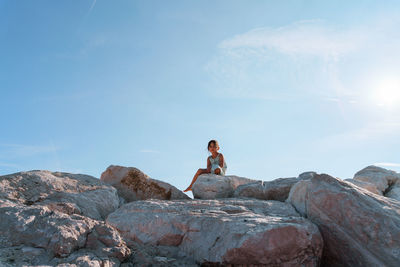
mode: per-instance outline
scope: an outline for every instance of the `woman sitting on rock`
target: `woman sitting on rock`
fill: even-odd
[[[195,182],[200,174],[209,173],[211,173],[219,175],[225,175],[227,167],[226,163],[222,154],[217,152],[220,148],[217,141],[215,140],[210,140],[208,143],[208,150],[212,155],[207,158],[207,169],[198,169],[198,170],[194,176],[191,183],[188,188],[183,192],[186,192],[192,190],[192,186]]]

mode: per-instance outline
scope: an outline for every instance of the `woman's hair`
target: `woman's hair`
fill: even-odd
[[[208,142],[207,151],[212,143],[215,145],[213,146],[219,146],[218,143],[219,142],[215,140],[211,140]]]

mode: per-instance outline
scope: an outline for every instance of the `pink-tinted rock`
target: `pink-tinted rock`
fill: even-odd
[[[378,195],[382,195],[382,192],[379,190],[378,190],[376,185],[372,183],[359,180],[351,179],[345,179],[346,182],[349,182],[357,186],[365,189],[369,191]]]
[[[324,239],[324,249],[322,261],[322,266],[398,266],[400,261],[400,202],[373,193],[344,181],[322,173],[308,180],[300,181],[292,187],[287,201],[291,203],[300,213],[318,226]]]
[[[369,166],[359,171],[355,174],[353,179],[359,181],[371,183],[375,185],[378,191],[385,195],[389,191],[391,186],[396,185],[394,184],[400,185],[400,175],[394,171],[388,170],[387,169],[375,166]]]
[[[266,200],[272,200],[285,201],[289,194],[290,190],[293,185],[300,180],[296,178],[280,178],[270,181],[261,181],[253,183],[244,184],[237,187],[234,193],[234,197],[247,197]]]
[[[191,199],[180,190],[170,184],[151,178],[138,169],[133,167],[127,167],[110,165],[102,174],[100,179],[105,182],[113,186],[118,190],[118,194],[124,198],[127,202],[148,199],[162,199],[166,200],[177,199]]]
[[[211,263],[234,264],[262,264],[270,266],[318,266],[323,242],[317,227],[304,218],[300,217],[290,204],[277,201],[268,201],[245,199],[220,199],[218,200],[176,200],[168,201],[154,200],[138,201],[125,204],[107,217],[106,222],[119,230],[128,242],[137,242],[148,245],[178,247],[181,253],[192,257],[200,264]]]

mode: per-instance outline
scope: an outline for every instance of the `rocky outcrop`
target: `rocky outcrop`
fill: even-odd
[[[384,195],[390,191],[393,186],[400,186],[400,174],[390,170],[372,165],[365,168],[359,171],[354,175],[353,179],[358,181],[367,182],[375,185],[378,191],[379,191]]]
[[[291,190],[287,201],[293,205],[300,213],[318,226],[324,239],[324,250],[322,260],[322,266],[398,266],[400,259],[400,202],[374,194],[360,187],[325,174],[321,174],[295,184]],[[384,190],[383,184],[380,188]]]
[[[28,264],[48,265],[55,266],[64,263],[87,263],[97,258],[96,262],[101,265],[117,266],[130,255],[130,250],[122,239],[118,231],[103,222],[103,218],[118,207],[118,197],[116,189],[91,176],[86,175],[62,173],[46,171],[32,171],[0,176],[0,266],[20,266]]]
[[[234,196],[234,192],[238,186],[245,184],[257,182],[258,181],[247,178],[231,175],[227,176],[223,176],[215,174],[202,174],[198,176],[196,181],[192,187],[192,191],[194,198],[199,199],[209,199],[228,198]]]
[[[189,199],[189,197],[175,187],[167,183],[151,178],[138,169],[133,167],[127,167],[111,165],[101,174],[101,180],[106,183],[110,184],[118,190],[118,194],[127,202],[149,199],[161,199],[165,200],[180,199]]]
[[[175,187],[150,178],[138,169],[111,165],[103,175],[103,181],[87,175],[44,171],[32,171],[0,176],[0,266],[119,266],[123,267],[142,266],[223,266],[227,265],[292,266],[332,266],[397,266],[400,260],[400,197],[399,174],[379,167],[370,166],[357,173],[354,178],[343,181],[325,174],[320,175],[314,172],[301,173],[297,178],[284,178],[263,182],[235,176],[200,175],[192,188],[195,197],[204,199],[190,199]]]
[[[396,172],[372,165],[365,168],[357,172],[354,176],[353,181],[347,180],[350,182],[355,182],[355,184],[364,188],[374,193],[395,199],[400,201],[400,174]]]
[[[293,177],[294,178],[279,178],[272,181],[268,181],[266,182],[260,181],[252,183],[244,184],[237,187],[234,193],[234,197],[247,197],[265,200],[272,200],[285,201],[289,194],[290,190],[293,185],[299,181],[297,178]]]
[[[111,212],[118,208],[119,202],[118,194],[116,189],[94,177],[87,175],[45,171],[31,171],[27,172],[21,172],[4,176],[0,176],[0,199],[7,199],[17,203],[29,206],[34,204],[44,206],[53,211],[59,211],[68,215],[77,214],[99,220],[104,219]]]
[[[107,217],[106,222],[119,230],[129,244],[133,242],[149,245],[171,247],[178,247],[181,254],[192,257],[199,264],[213,263],[232,264],[262,264],[270,266],[318,266],[320,256],[322,252],[322,240],[318,228],[296,212],[291,205],[276,201],[268,201],[244,199],[220,199],[218,200],[175,200],[171,201],[149,200],[132,202],[124,205]]]

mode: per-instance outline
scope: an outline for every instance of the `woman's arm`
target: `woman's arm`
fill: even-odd
[[[208,173],[211,173],[211,163],[209,157],[207,159],[207,169]]]

